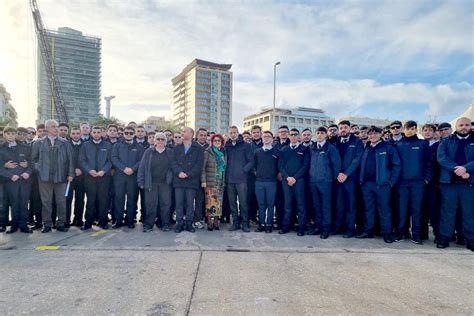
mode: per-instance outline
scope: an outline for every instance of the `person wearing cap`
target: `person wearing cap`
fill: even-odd
[[[394,121],[390,124],[391,139],[390,143],[394,145],[395,145],[400,141],[402,140],[404,136],[402,132],[402,122],[398,120]]]
[[[143,231],[147,232],[152,230],[158,218],[162,231],[167,232],[170,228],[170,211],[172,195],[172,186],[173,174],[172,167],[175,160],[173,150],[167,146],[167,136],[163,133],[156,133],[153,147],[149,147],[144,153],[140,162],[138,170],[137,179],[138,187],[144,190],[145,194],[145,204],[148,211],[145,215],[143,222]],[[159,212],[155,211],[159,209]]]
[[[307,234],[314,235],[319,234],[321,239],[328,239],[330,232],[332,223],[331,218],[331,212],[332,188],[333,184],[340,172],[341,162],[339,153],[335,146],[331,144],[327,141],[327,129],[324,127],[319,127],[316,132],[316,143],[310,149],[310,156],[309,179],[314,213],[313,217],[314,221],[314,226]]]
[[[359,175],[360,159],[365,145],[355,135],[350,133],[350,121],[344,120],[338,123],[339,137],[336,143],[336,147],[339,153],[341,162],[341,168],[337,177],[336,188],[336,217],[335,234],[344,233],[343,238],[351,238],[355,236],[356,222],[356,189]]]
[[[384,241],[387,243],[393,243],[392,235],[391,214],[390,201],[391,189],[397,182],[401,169],[401,164],[397,149],[381,139],[383,129],[373,126],[368,131],[369,143],[365,148],[361,160],[360,182],[363,194],[365,209],[365,220],[363,233],[355,237],[358,238],[373,238],[375,215],[377,209],[379,215]]]
[[[293,212],[293,199],[296,199],[298,223],[298,236],[304,236],[306,223],[305,195],[304,190],[304,177],[309,168],[310,155],[307,147],[303,146],[299,141],[299,130],[295,128],[290,130],[290,144],[281,149],[279,161],[279,168],[282,178],[282,184],[284,195],[284,202],[285,210],[281,229],[278,233],[283,234],[290,232]]]
[[[452,133],[452,128],[451,124],[447,122],[444,122],[439,124],[438,129],[439,130],[441,139],[443,139],[449,137]]]
[[[395,237],[395,241],[402,241],[407,235],[409,219],[411,215],[411,242],[418,244],[422,244],[421,233],[422,205],[424,188],[432,179],[432,165],[428,141],[417,138],[417,123],[411,120],[404,123],[404,130],[405,136],[402,140],[398,142],[397,147],[399,153],[402,166],[399,182],[397,186],[398,209],[397,224]]]
[[[474,135],[471,131],[471,119],[463,117],[456,120],[456,132],[442,141],[438,147],[437,156],[438,161],[441,167],[440,181],[441,199],[442,197],[441,213],[438,238],[437,243],[437,248],[445,248],[449,246],[449,242],[454,231],[456,210],[459,206],[462,212],[464,238],[465,237],[467,248],[474,252],[474,142]]]

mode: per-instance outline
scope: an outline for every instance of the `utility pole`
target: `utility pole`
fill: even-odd
[[[115,98],[115,96],[108,96],[104,97],[104,98],[106,102],[106,118],[109,119],[110,119],[111,104],[111,100]]]
[[[274,81],[273,98],[273,106],[271,120],[271,124],[270,128],[274,133],[274,129],[275,121],[274,123],[275,115],[275,107],[276,89],[276,66],[279,65],[280,65],[280,61],[279,61],[274,64]]]

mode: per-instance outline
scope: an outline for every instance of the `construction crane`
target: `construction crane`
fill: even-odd
[[[30,0],[30,7],[32,12],[34,23],[39,45],[38,49],[40,50],[48,81],[51,91],[51,111],[52,119],[54,116],[54,112],[56,112],[58,121],[68,123],[69,121],[64,102],[62,98],[61,87],[58,79],[55,74],[56,74],[53,53],[54,45],[49,43],[47,34],[36,0]],[[51,41],[55,41],[53,37]],[[49,46],[53,46],[53,49]]]

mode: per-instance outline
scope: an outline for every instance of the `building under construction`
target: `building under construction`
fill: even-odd
[[[58,31],[44,30],[46,36],[54,71],[52,75],[60,83],[62,103],[66,112],[69,122],[76,123],[83,121],[93,121],[97,119],[100,111],[101,93],[101,38],[83,35],[82,32],[62,26]],[[47,119],[58,118],[55,108],[55,104],[50,82],[48,78],[48,72],[45,68],[41,51],[38,48],[38,123],[42,123]],[[40,42],[37,47],[42,47]]]

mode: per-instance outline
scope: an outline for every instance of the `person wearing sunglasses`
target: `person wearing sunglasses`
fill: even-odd
[[[27,133],[27,129],[23,127],[18,127],[17,130],[16,142],[23,144],[24,144],[26,139]]]
[[[222,214],[223,199],[225,183],[226,159],[224,148],[224,139],[222,135],[218,134],[214,134],[211,139],[211,145],[204,152],[204,160],[201,175],[201,186],[205,192],[205,203],[207,222],[207,228],[210,232],[215,229],[219,231],[219,221]]]
[[[338,126],[335,124],[330,124],[327,130],[327,138],[328,142],[334,145],[336,143],[338,136]]]
[[[170,209],[172,201],[172,188],[173,174],[172,167],[175,160],[172,148],[167,147],[167,138],[164,133],[159,132],[155,134],[154,145],[147,149],[144,153],[139,165],[137,178],[138,186],[145,191],[145,203],[147,212],[143,221],[143,232],[148,232],[152,230],[155,224],[165,232],[170,231]]]
[[[403,139],[402,128],[402,122],[397,120],[395,121],[393,121],[390,125],[391,141],[389,141],[393,144],[395,144]]]
[[[126,209],[126,214],[125,223],[129,229],[133,229],[136,212],[138,196],[137,173],[144,150],[143,146],[134,141],[135,131],[131,126],[124,129],[124,141],[115,143],[112,148],[111,155],[111,162],[115,169],[115,173],[113,177],[115,208],[114,220],[115,218],[115,223],[112,228],[116,229],[121,227],[124,223],[123,215]]]
[[[173,142],[172,147],[182,144],[182,136],[181,132],[175,132],[173,136]]]

